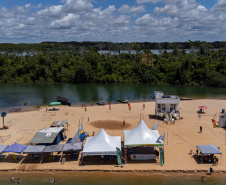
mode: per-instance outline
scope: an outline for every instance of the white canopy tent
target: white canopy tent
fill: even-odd
[[[127,150],[128,148],[139,147],[153,147],[153,153],[154,151],[154,146],[157,147],[164,147],[163,141],[161,140],[164,140],[165,134],[164,134],[160,136],[158,130],[158,121],[152,129],[149,129],[142,119],[136,128],[135,128],[131,130],[124,130],[124,138],[125,158],[125,163],[127,163]],[[131,152],[130,158],[131,156],[131,160],[145,160],[156,159],[156,154],[154,154],[151,152],[152,153],[144,154],[132,154]]]
[[[92,137],[88,137],[86,140],[83,150],[82,154],[83,156],[98,155],[117,155],[117,151],[116,148],[119,148],[121,151],[121,136],[111,136],[106,133],[103,128],[102,128],[98,134]]]
[[[125,148],[131,147],[144,146],[163,146],[163,143],[160,137],[158,130],[152,130],[147,127],[143,120],[141,120],[141,121],[137,127],[131,130],[124,130],[124,144]]]

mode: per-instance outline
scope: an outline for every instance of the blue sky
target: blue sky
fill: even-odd
[[[226,21],[226,0],[0,0],[0,43],[8,42],[11,43],[36,43],[46,41],[103,41],[124,42],[181,42],[190,40],[215,41],[225,41]]]

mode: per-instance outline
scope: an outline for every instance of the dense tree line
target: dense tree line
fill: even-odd
[[[211,48],[221,48],[226,47],[226,42],[215,41],[215,42],[194,41],[182,42],[172,42],[174,43],[166,42],[159,43],[151,42],[144,42],[124,43],[102,42],[80,42],[73,41],[69,42],[46,42],[31,44],[22,43],[18,44],[2,43],[0,43],[0,51],[4,51],[9,53],[16,52],[28,52],[39,51],[37,52],[44,51],[66,51],[71,50],[78,51],[82,48],[85,49],[94,48],[97,50],[107,50],[117,52],[119,52],[123,50],[137,50],[135,51],[144,50],[154,50],[177,49],[188,49],[199,48],[205,45],[206,47]]]
[[[35,82],[39,83],[46,82],[60,82],[83,83],[138,83],[161,84],[187,85],[194,86],[226,87],[226,48],[223,43],[219,43],[218,50],[213,50],[211,46],[205,42],[199,42],[198,47],[195,42],[190,42],[189,52],[187,52],[178,45],[173,45],[173,52],[168,52],[164,49],[159,49],[160,53],[159,55],[151,53],[150,50],[142,50],[138,44],[131,44],[134,48],[127,48],[128,53],[121,53],[120,50],[114,55],[110,53],[104,54],[100,54],[95,46],[96,45],[87,47],[83,46],[73,49],[62,50],[58,48],[50,50],[46,47],[40,48],[40,44],[27,47],[27,50],[24,50],[23,46],[14,44],[1,44],[2,53],[0,55],[0,82]],[[110,52],[114,49],[112,45]],[[137,51],[132,53],[131,50]]]

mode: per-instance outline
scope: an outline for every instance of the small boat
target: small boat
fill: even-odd
[[[96,104],[101,105],[105,105],[105,102],[103,101],[97,101]]]
[[[192,98],[180,97],[180,100],[192,100]]]
[[[124,103],[128,103],[128,100],[120,98],[116,99],[119,101],[117,102]]]
[[[61,102],[52,102],[48,105],[50,106],[54,106],[61,105]]]
[[[67,101],[69,100],[69,99],[59,96],[57,96],[57,102],[59,102],[63,105],[66,105],[71,106],[71,103]]]

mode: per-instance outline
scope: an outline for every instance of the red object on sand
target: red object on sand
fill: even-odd
[[[199,106],[199,109],[207,109],[207,107],[205,106]]]

